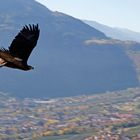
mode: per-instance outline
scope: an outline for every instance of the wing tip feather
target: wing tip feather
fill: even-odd
[[[40,31],[38,22],[37,24],[34,24],[24,25],[21,31],[19,32],[21,33],[26,31],[31,32],[33,32],[39,36]]]

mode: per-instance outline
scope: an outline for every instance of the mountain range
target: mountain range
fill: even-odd
[[[40,28],[41,33],[39,39],[37,46],[32,53],[29,60],[28,64],[35,67],[34,71],[26,72],[13,69],[3,68],[0,69],[0,91],[6,92],[15,96],[23,98],[26,97],[47,97],[45,98],[55,97],[74,96],[82,94],[87,94],[98,93],[115,90],[123,89],[131,87],[135,87],[139,85],[135,68],[132,61],[128,56],[126,52],[126,48],[128,45],[128,43],[111,39],[112,38],[108,37],[102,32],[86,24],[80,20],[70,16],[56,11],[52,11],[47,8],[34,0],[11,0],[13,1],[5,0],[0,0],[0,43],[2,47],[8,47],[15,36],[19,31],[25,24],[34,24],[38,23]],[[130,43],[129,41],[129,45],[132,49],[134,47],[138,48],[139,44],[134,42]]]
[[[116,27],[110,27],[106,25],[98,23],[99,22],[87,20],[83,20],[83,22],[84,22],[92,27],[93,27],[102,32],[107,36],[112,38],[122,40],[122,41],[129,40],[133,41],[140,42],[140,33],[138,32],[132,31],[128,29]]]

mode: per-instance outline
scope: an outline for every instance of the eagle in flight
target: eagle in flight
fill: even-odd
[[[32,24],[34,25],[25,25],[22,29],[17,35],[12,42],[9,48],[10,49],[1,48],[0,51],[0,67],[6,66],[7,67],[18,69],[26,71],[33,69],[34,69],[33,67],[27,64],[27,61],[32,51],[36,45],[37,43],[38,37],[39,39],[39,33],[40,31],[37,23],[37,25]]]

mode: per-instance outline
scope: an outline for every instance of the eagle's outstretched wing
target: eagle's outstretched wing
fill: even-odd
[[[22,59],[23,62],[26,63],[27,63],[27,61],[34,47],[36,46],[39,35],[39,31],[40,32],[38,27],[38,23],[37,25],[31,25],[27,26],[27,25],[23,27],[23,28],[18,34],[12,42],[9,48],[9,51],[12,56]]]

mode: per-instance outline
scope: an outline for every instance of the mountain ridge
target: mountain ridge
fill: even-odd
[[[22,26],[26,24],[39,23],[41,33],[39,39],[37,46],[33,51],[31,55],[28,63],[35,67],[34,71],[28,72],[24,72],[16,70],[5,68],[1,68],[0,71],[1,78],[0,85],[0,90],[22,98],[27,97],[56,97],[73,96],[83,94],[98,93],[115,90],[138,86],[138,81],[135,69],[132,62],[128,56],[125,51],[126,44],[106,44],[102,45],[98,44],[91,44],[89,45],[85,44],[86,41],[95,39],[99,40],[102,39],[107,40],[111,38],[106,37],[104,33],[84,23],[80,20],[59,12],[53,12],[44,6],[33,0],[26,1],[24,0],[13,0],[11,6],[7,5],[9,0],[1,0],[0,3],[1,10],[0,19],[0,41],[2,45],[8,47],[11,42],[15,36]],[[20,7],[20,12],[14,12]],[[136,45],[133,43],[132,47]]]
[[[122,40],[123,41],[128,40],[133,41],[140,42],[140,33],[138,32],[132,31],[128,29],[116,27],[112,27],[99,23],[95,21],[87,20],[83,20],[83,22],[84,22],[92,27],[97,28],[95,29],[99,30],[104,33],[109,37],[116,39]]]

